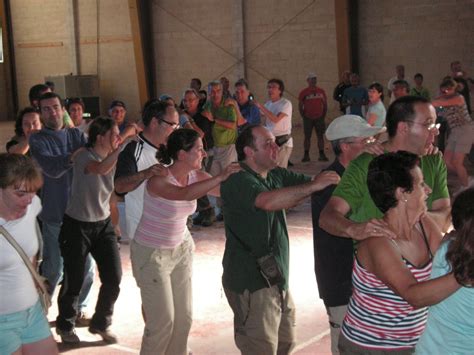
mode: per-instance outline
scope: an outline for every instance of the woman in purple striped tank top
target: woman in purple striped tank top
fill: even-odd
[[[192,238],[187,228],[187,217],[196,210],[196,199],[207,194],[219,195],[219,185],[231,174],[240,170],[239,164],[231,164],[219,175],[213,177],[201,170],[202,159],[206,156],[202,141],[197,132],[190,129],[179,129],[170,134],[166,147],[160,146],[157,156],[158,160],[169,167],[168,176],[155,176],[148,180],[144,194],[143,213],[131,245],[131,257],[133,274],[140,289],[143,307],[145,325],[140,354],[159,354],[184,355],[188,353],[187,340],[192,321],[192,261],[194,246]]]
[[[383,220],[398,238],[392,239],[381,237],[370,237],[358,244],[353,269],[353,292],[343,324],[339,344],[340,354],[413,354],[415,346],[426,324],[427,306],[436,304],[454,292],[460,287],[451,273],[436,279],[429,280],[433,255],[441,242],[442,234],[427,212],[426,200],[432,191],[424,182],[422,172],[418,165],[419,157],[411,153],[401,151],[378,156],[369,165],[367,181],[370,194],[375,204],[384,214]]]

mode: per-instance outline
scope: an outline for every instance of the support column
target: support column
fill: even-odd
[[[353,71],[357,68],[353,68],[351,43],[350,30],[349,7],[349,0],[335,0],[335,12],[336,34],[337,51],[338,69],[338,76],[345,70]]]
[[[149,98],[149,94],[147,85],[146,76],[144,57],[143,52],[143,45],[141,33],[140,28],[140,7],[139,0],[129,0],[129,10],[132,36],[133,40],[135,59],[136,70],[137,76],[137,81],[139,93],[139,97],[141,108]]]

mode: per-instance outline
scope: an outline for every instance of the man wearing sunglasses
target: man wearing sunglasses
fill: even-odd
[[[420,156],[420,167],[423,173],[425,182],[432,190],[427,201],[428,210],[430,214],[442,230],[446,231],[449,226],[450,201],[447,186],[447,170],[441,154],[433,154],[433,145],[434,139],[438,132],[435,109],[425,98],[410,96],[404,96],[393,102],[388,108],[386,122],[389,139],[382,145],[385,152],[407,151]],[[382,214],[375,205],[370,196],[366,181],[368,166],[374,155],[365,153],[356,158],[345,171],[340,183],[335,190],[328,203],[321,213],[319,221],[320,227],[331,234],[356,240],[377,236],[396,238],[394,234],[381,219]]]

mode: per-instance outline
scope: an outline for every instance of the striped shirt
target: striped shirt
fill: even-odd
[[[135,234],[135,241],[142,245],[151,248],[172,249],[179,245],[183,241],[187,227],[186,223],[188,216],[192,214],[196,209],[196,200],[186,201],[169,200],[164,198],[150,195],[145,188],[144,197],[143,212]],[[191,171],[188,176],[188,185],[197,181],[197,176],[196,171]],[[181,186],[175,178],[171,174],[170,181],[173,185]]]
[[[354,343],[366,348],[384,350],[407,349],[415,346],[425,327],[427,318],[428,306],[416,309],[401,297],[396,294],[377,277],[362,266],[356,257],[354,261],[353,272],[353,292],[342,328],[342,332],[347,339]],[[407,267],[418,282],[424,281],[429,279],[432,267],[432,259],[419,269],[403,258]]]

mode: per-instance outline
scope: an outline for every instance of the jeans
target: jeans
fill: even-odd
[[[41,273],[48,281],[50,287],[49,291],[52,296],[54,293],[55,289],[61,280],[63,275],[63,259],[61,256],[58,240],[61,228],[61,223],[42,222],[43,248],[43,261],[41,265]],[[86,308],[90,298],[90,294],[95,276],[95,268],[96,264],[90,254],[86,258],[84,282],[79,295],[78,308],[79,312]]]
[[[65,332],[74,329],[79,294],[84,281],[84,273],[87,256],[90,253],[97,263],[101,285],[94,314],[91,320],[90,327],[100,330],[106,330],[111,323],[114,306],[119,294],[122,273],[120,256],[114,231],[110,218],[97,222],[82,222],[65,215],[63,221],[59,241],[61,252],[64,262],[64,280],[58,298],[58,306],[59,314],[57,318],[57,327]]]

